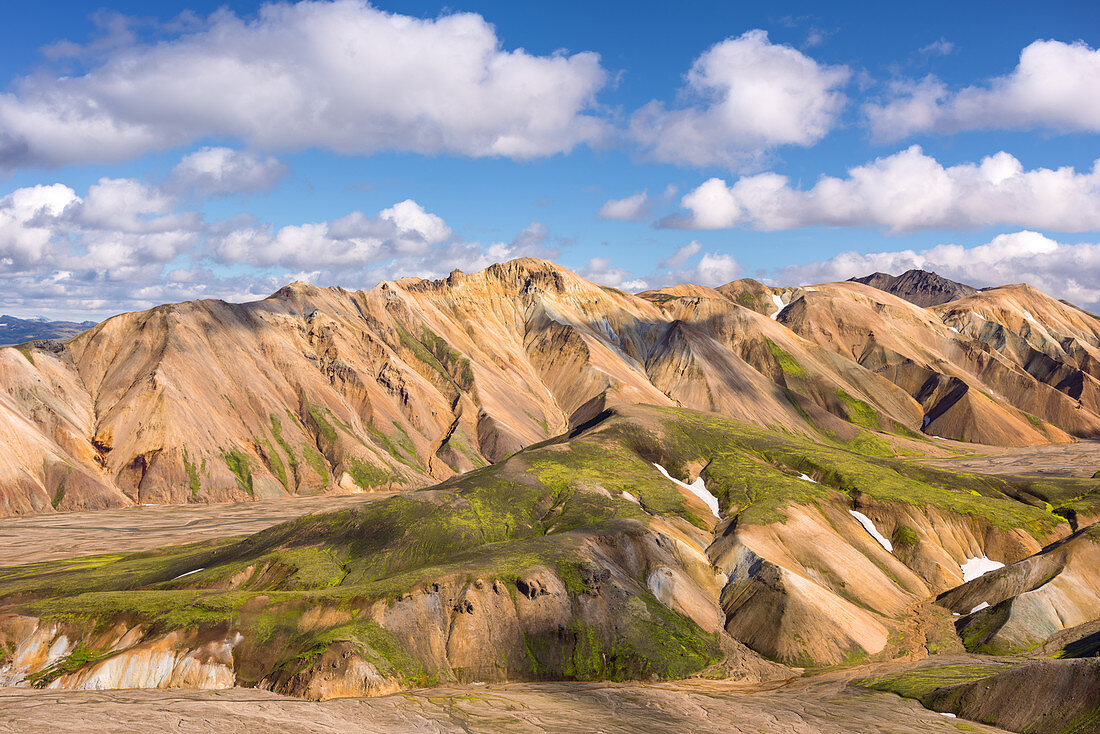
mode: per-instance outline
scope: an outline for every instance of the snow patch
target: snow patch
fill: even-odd
[[[623,498],[635,503],[640,504],[639,500],[633,495],[627,491],[623,491],[622,494]]]
[[[773,320],[777,320],[780,314],[786,306],[783,302],[780,296],[776,294],[772,294],[771,298],[778,309],[769,317]]]
[[[186,572],[170,580],[173,581],[194,574],[200,571],[205,570],[204,568],[199,568],[194,570]]]
[[[973,614],[977,612],[990,606],[988,602],[983,601],[979,604],[970,610],[969,614]]]
[[[964,578],[964,582],[969,582],[991,571],[1004,567],[1003,563],[991,560],[984,556],[970,558],[960,566]]]
[[[878,531],[872,520],[863,513],[853,510],[848,511],[854,516],[871,536],[886,550],[891,553],[893,552],[892,543]]]
[[[802,472],[799,477],[802,480],[806,481],[817,484],[818,482],[808,475]]]
[[[946,712],[940,712],[942,717],[943,716],[949,718],[957,718],[955,714],[954,713]]]
[[[702,500],[711,510],[715,517],[720,517],[719,512],[719,505],[716,497],[707,490],[704,481],[700,475],[692,484],[688,484],[676,479],[670,475],[664,467],[658,464],[654,463],[654,465],[664,477],[672,481],[679,486],[691,492]]]

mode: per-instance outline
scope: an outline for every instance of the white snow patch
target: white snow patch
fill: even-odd
[[[818,482],[808,475],[802,472],[799,477],[802,480],[806,481],[817,484]]]
[[[991,571],[1004,567],[1003,563],[991,560],[984,556],[970,558],[960,566],[964,578],[964,582],[969,582]]]
[[[1032,314],[1026,309],[1025,308],[1023,312],[1025,319],[1026,319],[1031,322],[1035,323],[1036,321]]]
[[[200,568],[190,571],[186,572],[170,580],[172,581],[191,575],[200,571],[204,570],[204,568]]]
[[[947,328],[957,334],[961,334],[961,332],[956,328],[952,326],[948,326]]]
[[[771,298],[778,309],[769,317],[773,320],[777,320],[780,314],[786,306],[783,302],[780,296],[776,294],[772,294]]]
[[[633,495],[627,491],[623,491],[622,494],[623,498],[633,502],[637,504],[640,504],[639,500]]]
[[[979,604],[970,610],[969,614],[973,614],[976,612],[989,607],[989,603],[984,601]]]
[[[864,514],[854,510],[848,511],[853,515],[874,539],[886,550],[891,553],[893,552],[892,543],[878,531],[872,520]]]
[[[942,717],[943,716],[949,718],[957,718],[955,714],[954,713],[946,712],[940,712]]]
[[[719,505],[716,497],[707,490],[704,481],[700,475],[692,484],[688,484],[676,479],[670,475],[664,467],[658,464],[654,463],[654,465],[664,477],[672,481],[679,486],[688,490],[701,499],[711,510],[715,517],[720,517],[719,512]]]

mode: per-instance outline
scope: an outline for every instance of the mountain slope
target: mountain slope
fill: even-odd
[[[1062,514],[1100,504],[1096,482],[1064,478],[1040,483],[1020,477],[983,477],[859,454],[836,442],[814,441],[680,408],[634,407],[601,413],[587,427],[529,447],[495,464],[434,486],[334,513],[308,516],[252,535],[146,552],[0,568],[0,682],[67,688],[174,686],[256,686],[313,698],[377,694],[442,681],[654,679],[696,675],[756,682],[795,675],[777,663],[812,667],[922,655],[955,639],[951,615],[928,604],[935,594],[961,585],[966,561],[982,555],[1006,563],[1025,560],[1072,530]],[[717,499],[716,514],[703,497]]]
[[[142,503],[236,501],[255,497],[421,487],[504,458],[518,450],[585,422],[604,409],[643,404],[693,407],[807,436],[826,436],[887,455],[897,452],[944,453],[922,434],[982,443],[1017,446],[1100,435],[1100,321],[1031,289],[993,289],[935,309],[924,309],[856,282],[776,289],[746,279],[715,289],[687,285],[636,295],[598,286],[546,261],[522,259],[438,281],[402,278],[359,293],[292,283],[263,301],[241,304],[199,300],[117,316],[65,343],[46,342],[0,351],[1,416],[0,515]]]

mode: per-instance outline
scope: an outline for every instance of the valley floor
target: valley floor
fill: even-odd
[[[1027,474],[1051,476],[1088,478],[1100,469],[1100,441],[1084,440],[1079,442],[1016,448],[968,445],[973,454],[945,460],[924,462],[933,465],[956,470],[973,471],[990,474]],[[961,447],[967,444],[954,444]]]
[[[869,672],[865,669],[796,680],[790,684],[751,690],[706,681],[653,684],[540,683],[434,688],[381,697],[312,702],[252,689],[233,689],[220,691],[144,690],[73,692],[0,688],[0,732],[52,731],[58,734],[86,731],[91,721],[99,732],[157,731],[291,734],[340,731],[375,732],[664,732],[767,733],[772,734],[832,733],[1001,732],[995,728],[945,717],[926,709],[914,700],[849,686],[851,680]],[[896,670],[899,665],[873,667]]]
[[[0,566],[5,566],[108,553],[128,553],[209,539],[252,534],[276,524],[310,514],[350,508],[389,497],[395,493],[378,493],[273,499],[231,504],[157,505],[95,511],[46,514],[0,519]]]

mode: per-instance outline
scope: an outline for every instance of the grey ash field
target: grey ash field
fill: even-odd
[[[6,462],[0,535],[0,727],[75,726],[81,716],[104,716],[116,729],[201,729],[210,717],[236,716],[242,730],[312,731],[350,725],[386,730],[590,730],[1090,732],[1100,726],[1100,480],[1093,478],[1100,430],[1100,321],[1023,285],[977,292],[934,286],[954,299],[924,307],[858,282],[778,289],[740,280],[718,289],[684,286],[635,296],[596,286],[549,263],[525,259],[437,282],[404,279],[361,294],[295,285],[258,304],[184,303],[114,318],[75,338],[0,352],[3,418],[18,437]]]

